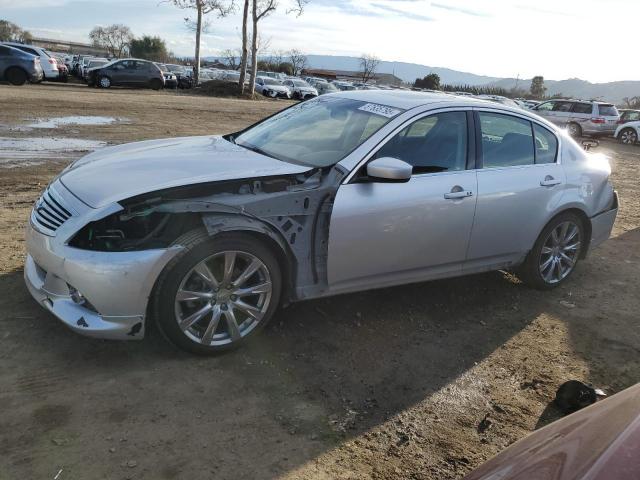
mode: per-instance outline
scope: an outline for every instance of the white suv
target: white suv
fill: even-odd
[[[631,121],[626,123],[619,125],[615,132],[614,137],[620,141],[618,142],[625,144],[629,144],[629,145],[638,143],[638,139],[640,138],[640,121]]]
[[[14,42],[1,42],[4,44],[39,57],[45,80],[56,80],[59,76],[59,72],[56,59],[47,53],[47,51],[43,48],[31,45],[26,45]]]

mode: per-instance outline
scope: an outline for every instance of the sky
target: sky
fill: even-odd
[[[280,8],[261,22],[261,35],[272,51],[298,49],[310,54],[359,56],[364,53],[375,55],[383,60],[408,62],[447,68],[489,76],[530,78],[537,74],[549,79],[581,78],[593,82],[640,80],[637,33],[640,16],[640,0],[322,0],[310,0],[302,16],[287,13],[290,0],[279,0]],[[13,22],[37,36],[88,42],[88,32],[95,26],[122,23],[128,25],[136,36],[157,35],[165,39],[170,50],[180,56],[193,56],[195,35],[185,27],[185,17],[193,17],[193,11],[177,9],[170,1],[156,0],[0,0],[0,17]],[[210,14],[210,31],[203,36],[203,56],[216,56],[226,49],[240,47],[241,16],[237,13],[221,19]]]

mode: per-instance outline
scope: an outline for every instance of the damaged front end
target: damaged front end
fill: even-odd
[[[269,245],[277,245],[279,256],[286,264],[288,286],[283,301],[287,302],[321,295],[327,288],[327,259],[329,224],[335,193],[344,173],[338,166],[324,169],[313,169],[301,174],[214,182],[172,188],[142,195],[119,202],[122,210],[86,225],[69,241],[69,245],[84,250],[111,252],[122,252],[169,248],[184,233],[204,226],[211,236],[224,232],[237,231],[250,233],[269,240]]]

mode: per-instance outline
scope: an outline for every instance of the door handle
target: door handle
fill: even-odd
[[[443,198],[448,199],[460,199],[469,197],[473,196],[473,192],[469,191],[453,191],[455,192],[445,193]]]
[[[548,187],[558,185],[562,183],[561,180],[557,180],[552,177],[551,175],[547,175],[544,180],[540,182],[540,186]]]

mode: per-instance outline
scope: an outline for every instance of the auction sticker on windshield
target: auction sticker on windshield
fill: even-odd
[[[383,116],[389,118],[391,118],[401,113],[401,110],[390,107],[383,105],[376,104],[368,103],[358,108],[358,110],[364,111],[375,114]]]

